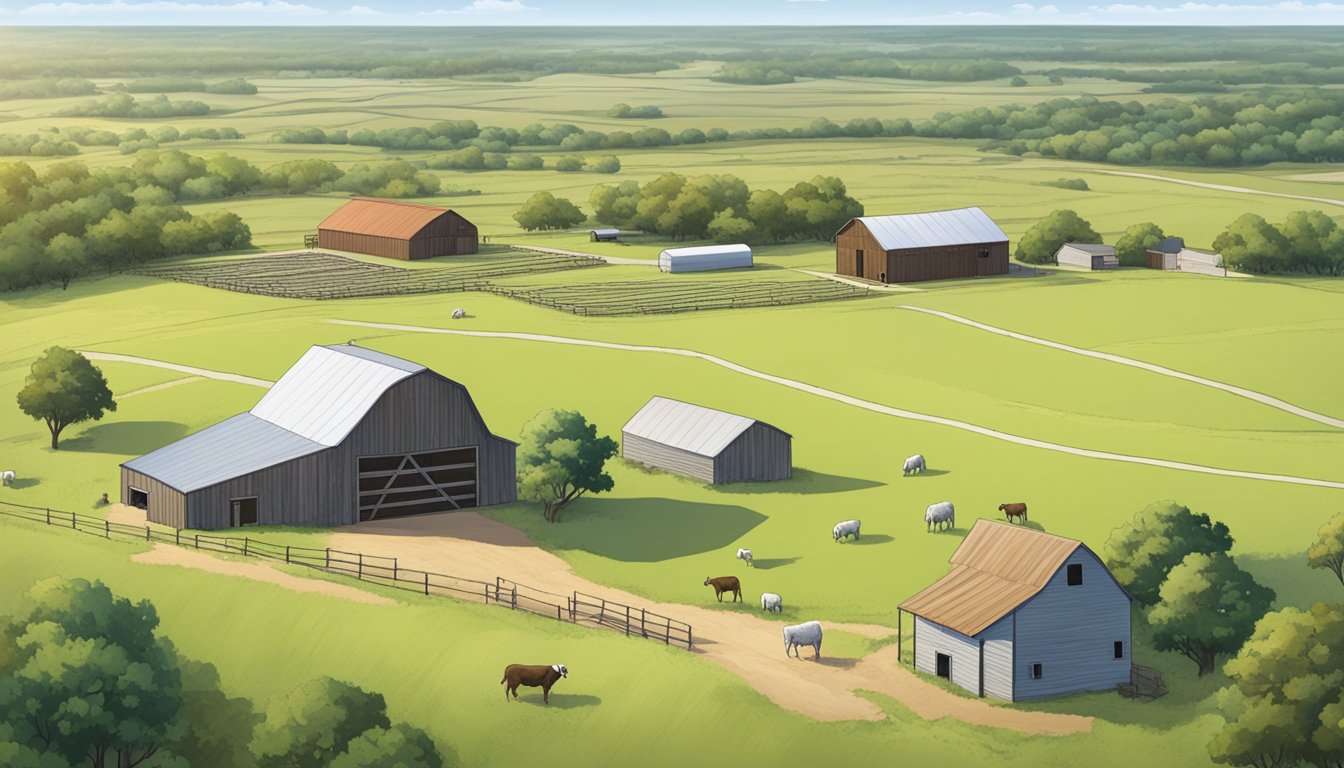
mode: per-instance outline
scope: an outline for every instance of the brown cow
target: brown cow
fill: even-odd
[[[723,576],[725,577],[705,578],[704,585],[714,587],[719,602],[722,602],[722,595],[726,592],[732,592],[734,595],[734,602],[741,600],[741,585],[739,579],[734,576]]]
[[[501,683],[506,685],[506,702],[511,694],[515,700],[518,699],[517,688],[521,685],[529,687],[542,687],[544,703],[549,704],[549,690],[560,678],[567,678],[568,671],[566,666],[562,664],[548,665],[527,665],[511,664],[506,667]]]
[[[1027,514],[1028,508],[1026,503],[1018,503],[1004,503],[999,505],[998,509],[1005,513],[1007,520],[1011,523],[1015,517],[1020,517],[1024,524],[1028,519]]]

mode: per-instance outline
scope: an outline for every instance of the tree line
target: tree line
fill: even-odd
[[[114,86],[110,90],[134,93],[169,93],[190,92],[238,95],[255,95],[258,91],[257,86],[240,77],[211,82],[195,78],[172,76],[161,76],[131,80]]]
[[[140,100],[129,93],[120,92],[90,99],[55,113],[60,116],[116,118],[154,118],[158,119],[187,116],[202,116],[210,113],[210,107],[205,103],[195,100],[185,100],[173,101],[161,93],[149,99]]]
[[[239,140],[244,135],[232,127],[202,127],[180,130],[172,126],[160,126],[150,129],[135,127],[118,133],[110,130],[84,126],[51,129],[25,135],[13,134],[0,134],[0,156],[72,156],[80,153],[80,147],[117,147],[121,154],[133,154],[145,149],[154,149],[165,143],[196,140]]]
[[[798,77],[829,79],[840,77],[873,77],[935,81],[969,82],[991,80],[1021,74],[1021,69],[1003,62],[990,60],[932,61],[903,65],[891,57],[871,55],[860,58],[818,56],[806,57],[790,56],[727,62],[709,78],[714,81],[741,84],[769,85],[795,82]]]
[[[425,731],[408,723],[392,721],[383,695],[331,677],[316,678],[275,696],[262,707],[250,699],[226,694],[215,666],[186,657],[159,630],[159,615],[148,599],[134,602],[114,594],[104,583],[54,577],[34,584],[23,596],[13,614],[0,618],[0,756],[14,768],[43,768],[167,766],[178,768],[440,768],[457,764],[454,751],[440,748]]]

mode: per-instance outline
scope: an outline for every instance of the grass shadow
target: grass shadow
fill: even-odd
[[[1344,586],[1329,570],[1308,568],[1304,554],[1280,556],[1249,554],[1236,554],[1236,563],[1251,574],[1259,583],[1274,589],[1276,595],[1275,606],[1280,607],[1294,606],[1305,609],[1317,602],[1336,603],[1344,599]]]
[[[726,484],[707,486],[718,492],[728,494],[745,494],[784,493],[805,495],[839,493],[881,487],[884,483],[867,479],[835,475],[795,468],[790,479],[785,481]]]
[[[142,455],[158,449],[187,435],[189,428],[183,423],[165,421],[138,421],[98,424],[87,429],[77,437],[61,442],[61,449],[76,452]]]
[[[751,568],[754,570],[769,570],[790,565],[802,559],[801,557],[789,557],[785,558],[754,559]]]
[[[620,562],[661,562],[726,547],[765,521],[766,517],[748,508],[734,505],[697,503],[663,498],[637,498],[633,499],[587,499],[566,511],[565,525],[526,526],[526,530],[533,538],[553,547],[583,551]]]
[[[602,701],[600,697],[581,694],[560,694],[555,692],[551,692],[549,705],[545,703],[542,694],[523,695],[520,691],[518,702],[543,707],[550,707],[562,709],[573,709],[600,705]]]

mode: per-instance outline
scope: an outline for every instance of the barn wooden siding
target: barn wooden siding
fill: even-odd
[[[756,422],[733,441],[714,460],[713,483],[753,482],[786,480],[790,478],[792,469],[791,438],[788,434],[768,424]]]
[[[625,459],[708,483],[715,482],[715,464],[712,458],[689,452],[637,436],[627,432],[622,432],[621,456]]]
[[[183,493],[149,476],[121,467],[121,503],[131,504],[131,489],[134,488],[148,493],[148,502],[147,519],[153,523],[180,528],[186,527],[185,522],[186,499]]]
[[[1009,270],[1009,246],[1007,241],[892,250],[887,252],[861,221],[856,219],[836,235],[836,274],[860,277],[884,283],[901,283],[999,275],[1007,274]],[[980,253],[986,251],[988,255],[981,258]]]
[[[443,256],[476,254],[479,248],[478,230],[475,225],[454,211],[446,211],[418,231],[406,238],[381,236],[353,230],[318,228],[318,247],[374,255],[403,260],[415,260]]]
[[[1013,632],[1014,616],[1010,614],[976,636],[983,645],[982,662],[983,666],[982,677],[984,695],[1012,701],[1014,696],[1013,683],[1014,649]]]
[[[975,694],[979,694],[979,644],[976,639],[916,616],[915,621],[915,663],[919,670],[931,675],[936,675],[936,654],[942,653],[951,656],[951,682]]]
[[[186,494],[184,511],[176,513],[169,498],[166,516],[155,508],[161,503],[151,494],[149,519],[169,525],[209,530],[231,527],[231,499],[257,497],[258,523],[268,525],[336,526],[358,522],[358,457],[476,446],[477,450],[477,506],[509,503],[516,500],[516,443],[491,435],[465,388],[426,369],[391,386],[341,444]],[[129,471],[123,470],[123,486],[136,484],[125,478]]]
[[[1085,547],[1079,547],[1057,571],[1043,590],[1017,610],[1013,690],[1015,700],[1028,700],[1082,691],[1107,690],[1130,679],[1131,605],[1129,598],[1095,555]],[[1074,563],[1083,565],[1083,585],[1067,586],[1067,566]],[[1037,680],[1031,679],[1029,666],[1034,663],[1043,664],[1043,677]],[[1116,640],[1124,642],[1124,659],[1114,659],[1113,644]]]

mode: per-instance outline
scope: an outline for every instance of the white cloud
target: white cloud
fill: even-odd
[[[128,2],[124,0],[111,0],[107,2],[52,2],[35,4],[21,9],[18,14],[29,16],[69,16],[93,14],[189,14],[193,15],[216,14],[315,15],[325,15],[325,10],[304,4],[286,2],[282,0],[268,0],[225,3],[175,2],[171,0],[153,0],[146,2]]]
[[[524,4],[521,0],[474,0],[454,13],[516,13],[537,10],[535,7]]]
[[[349,7],[343,14],[349,16],[380,16],[384,15],[382,12],[370,7],[361,5],[356,5]]]
[[[1019,3],[1012,7],[1013,11],[1019,13],[1055,14],[1059,13],[1058,7],[1052,4],[1037,6],[1027,3]]]

